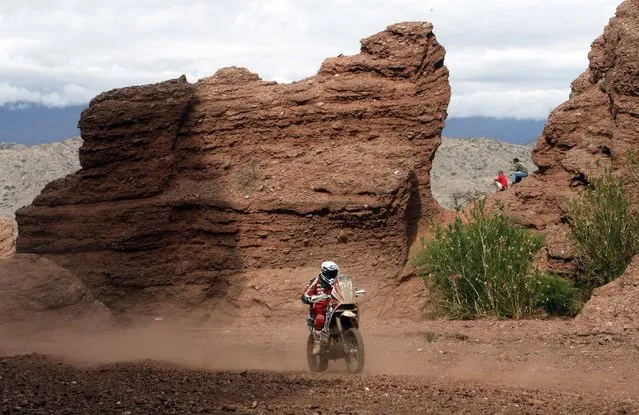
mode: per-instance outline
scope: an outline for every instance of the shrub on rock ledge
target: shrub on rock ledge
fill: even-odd
[[[614,280],[622,274],[631,261],[634,255],[639,253],[639,212],[633,204],[628,189],[621,180],[613,178],[612,174],[608,173],[602,177],[595,179],[580,196],[572,200],[570,211],[570,220],[572,227],[571,235],[576,254],[577,262],[582,272],[579,283],[589,290],[593,289]]]

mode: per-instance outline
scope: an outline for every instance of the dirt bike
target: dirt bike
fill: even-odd
[[[329,361],[344,358],[347,371],[352,374],[359,373],[364,369],[365,355],[363,340],[359,328],[358,315],[359,311],[355,298],[365,294],[365,290],[355,290],[350,277],[346,275],[341,275],[336,278],[331,294],[313,296],[311,302],[316,303],[330,298],[330,302],[325,317],[325,327],[319,336],[328,336],[323,343],[321,351],[317,356],[313,354],[314,335],[312,324],[309,328],[311,332],[308,337],[306,350],[309,369],[313,372],[321,372],[327,369]]]

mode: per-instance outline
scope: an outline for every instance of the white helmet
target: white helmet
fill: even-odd
[[[321,264],[321,269],[320,278],[326,283],[332,286],[338,274],[339,270],[339,266],[334,262],[330,261],[326,261]]]

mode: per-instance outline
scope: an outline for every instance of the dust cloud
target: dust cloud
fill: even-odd
[[[632,341],[603,343],[599,338],[584,338],[569,333],[570,325],[562,323],[541,325],[534,322],[523,322],[505,329],[502,323],[479,321],[470,323],[440,322],[398,325],[387,322],[373,322],[362,328],[366,352],[366,360],[363,376],[400,376],[419,377],[436,381],[457,380],[531,388],[549,388],[568,391],[596,391],[629,396],[639,393],[639,350]],[[121,362],[152,361],[176,366],[213,371],[239,371],[308,372],[305,353],[306,340],[308,333],[303,321],[298,324],[279,323],[251,325],[245,321],[217,326],[195,326],[186,322],[161,322],[92,332],[70,328],[20,334],[0,329],[0,357],[36,353],[54,357],[77,366],[92,366]],[[348,377],[342,359],[329,363],[328,373]]]

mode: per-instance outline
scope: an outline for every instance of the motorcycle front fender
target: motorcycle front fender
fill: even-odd
[[[350,321],[352,323],[348,325],[358,327],[358,311],[356,307],[352,309],[346,309],[339,305],[334,308],[329,310],[326,316],[326,321],[327,327],[337,326],[340,335],[343,331],[342,323],[342,319]]]

